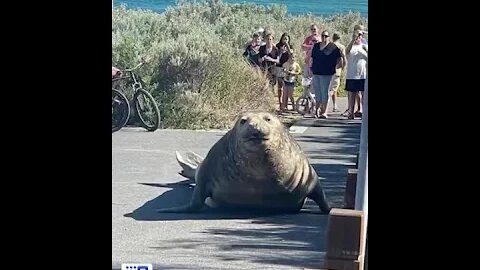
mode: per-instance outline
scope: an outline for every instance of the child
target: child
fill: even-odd
[[[288,61],[283,64],[283,68],[285,72],[284,81],[284,92],[282,98],[282,102],[280,105],[280,111],[284,111],[288,109],[288,97],[292,103],[292,111],[296,110],[295,109],[295,103],[293,93],[295,83],[296,75],[300,74],[301,70],[299,64],[295,62],[295,57],[292,52],[289,56]]]

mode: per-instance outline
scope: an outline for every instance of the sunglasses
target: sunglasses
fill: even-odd
[[[322,35],[322,37],[329,37],[329,35]]]

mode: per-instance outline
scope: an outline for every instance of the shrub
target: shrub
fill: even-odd
[[[219,0],[209,0],[201,2],[181,2],[160,14],[145,10],[132,10],[122,6],[114,9],[112,20],[112,64],[122,69],[136,65],[144,55],[153,55],[153,60],[139,71],[139,75],[145,83],[145,87],[157,100],[165,126],[172,128],[229,128],[239,112],[252,109],[272,110],[277,103],[271,91],[267,89],[267,79],[247,65],[242,57],[246,44],[257,29],[262,28],[273,31],[276,43],[284,31],[289,33],[299,64],[303,66],[303,54],[300,46],[306,36],[310,34],[309,25],[314,22],[322,28],[342,35],[341,42],[346,45],[354,25],[359,23],[367,26],[367,20],[356,13],[341,14],[325,18],[308,15],[300,16],[288,16],[286,6],[259,6],[252,4],[226,4]],[[343,95],[342,83],[338,94]]]

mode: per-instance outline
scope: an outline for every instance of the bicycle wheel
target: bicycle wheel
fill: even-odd
[[[124,94],[120,91],[112,88],[112,133],[117,131],[121,129],[127,122],[129,118],[130,114],[130,106],[128,100]]]
[[[142,89],[138,89],[134,96],[134,104],[135,110],[142,126],[149,131],[154,131],[159,128],[161,118],[160,117],[160,113],[157,105],[154,99],[150,93]]]
[[[310,106],[311,106],[310,102],[308,98],[304,96],[300,96],[296,101],[295,108],[298,113],[302,115],[303,115],[307,114],[310,110],[311,109]]]

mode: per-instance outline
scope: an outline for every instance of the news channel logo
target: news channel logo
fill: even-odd
[[[127,264],[122,264],[121,270],[153,270],[152,264],[138,263],[125,263]]]

